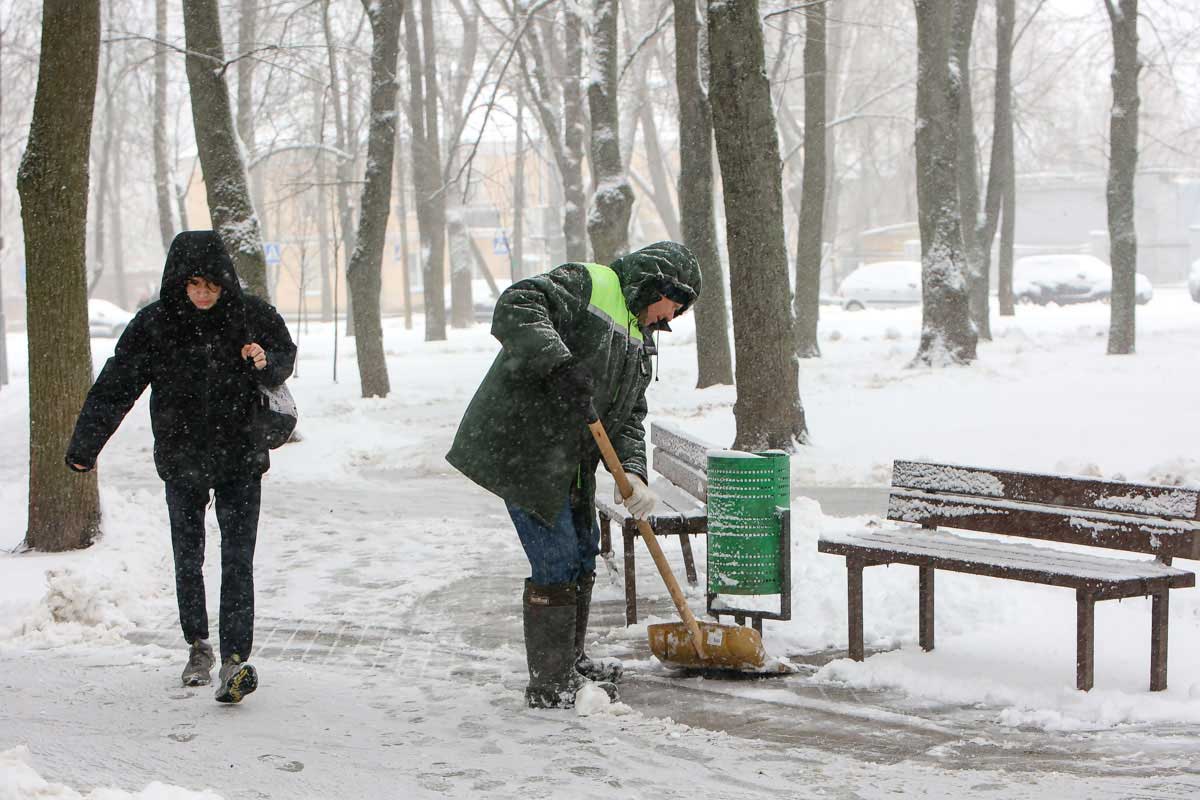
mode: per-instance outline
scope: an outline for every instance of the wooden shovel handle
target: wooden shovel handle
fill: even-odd
[[[657,540],[653,530],[646,520],[637,519],[637,526],[668,590],[679,614],[690,631],[698,655],[703,661],[707,657],[698,623],[687,604],[685,597]],[[588,425],[606,464],[616,483],[622,498],[628,498],[633,492],[632,486],[604,428],[593,410]]]

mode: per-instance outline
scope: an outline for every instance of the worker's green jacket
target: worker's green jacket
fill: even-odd
[[[573,484],[589,499],[594,497],[595,472],[600,456],[578,408],[553,395],[545,382],[550,371],[574,358],[586,365],[595,380],[594,404],[625,470],[647,479],[643,421],[647,411],[645,392],[652,375],[648,336],[639,327],[636,314],[658,298],[667,284],[697,296],[700,279],[698,266],[690,251],[667,241],[619,258],[611,267],[595,264],[568,263],[544,274],[518,281],[501,294],[494,313],[491,332],[503,346],[466,411],[446,460],[476,483],[551,525],[566,504]]]

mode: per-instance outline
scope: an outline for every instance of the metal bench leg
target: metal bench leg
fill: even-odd
[[[599,522],[601,536],[600,539],[600,554],[605,559],[609,558],[613,555],[611,539],[611,521],[607,516],[602,513],[598,513]]]
[[[864,563],[862,559],[847,557],[848,583],[848,622],[849,626],[848,639],[849,656],[853,661],[864,661],[863,599],[863,590],[862,586]]]
[[[1151,668],[1150,691],[1164,691],[1167,687],[1168,626],[1169,592],[1167,588],[1152,595],[1151,659]]]
[[[635,555],[635,535],[626,527],[622,525],[624,553],[624,569],[626,604],[626,625],[631,625],[637,623],[636,578]]]
[[[919,644],[924,651],[932,651],[934,647],[934,620],[935,598],[934,584],[935,570],[932,566],[920,566],[919,571]]]
[[[1091,593],[1083,589],[1077,589],[1077,689],[1090,692],[1094,684],[1094,616],[1095,598]]]
[[[692,550],[687,532],[679,534],[680,544],[684,562],[686,575],[689,585],[696,586],[698,581]]]

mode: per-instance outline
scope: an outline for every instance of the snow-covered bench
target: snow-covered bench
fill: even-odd
[[[654,446],[651,466],[657,477],[652,475],[650,485],[661,501],[649,521],[657,536],[678,535],[688,582],[694,587],[698,581],[689,535],[707,533],[707,452],[713,446],[690,436],[674,426],[654,422],[651,426],[651,442]],[[601,530],[601,551],[606,556],[612,556],[611,525],[617,522],[622,533],[624,557],[624,576],[627,624],[637,623],[637,608],[635,562],[635,545],[639,535],[636,522],[622,505],[614,500],[611,494],[598,491],[596,501]]]
[[[1168,602],[1170,589],[1194,587],[1195,573],[1171,566],[1172,558],[1200,559],[1200,494],[1197,490],[919,462],[895,461],[887,519],[921,526],[821,536],[818,551],[845,557],[848,574],[849,656],[860,661],[864,658],[862,579],[864,567],[897,563],[919,566],[919,643],[925,651],[934,648],[934,572],[941,569],[1076,589],[1077,603],[1077,688],[1090,691],[1094,682],[1094,606],[1097,601],[1142,596],[1152,597],[1150,690],[1159,691],[1167,688]],[[1154,559],[1137,559],[1080,547],[1054,548],[1025,542],[939,531],[941,527],[1153,555]]]

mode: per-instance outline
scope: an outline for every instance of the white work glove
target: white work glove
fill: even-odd
[[[658,502],[658,496],[649,489],[639,476],[632,474],[626,474],[633,490],[628,498],[619,498],[619,487],[616,491],[619,500],[623,503],[633,517],[637,519],[646,519],[654,510]]]

